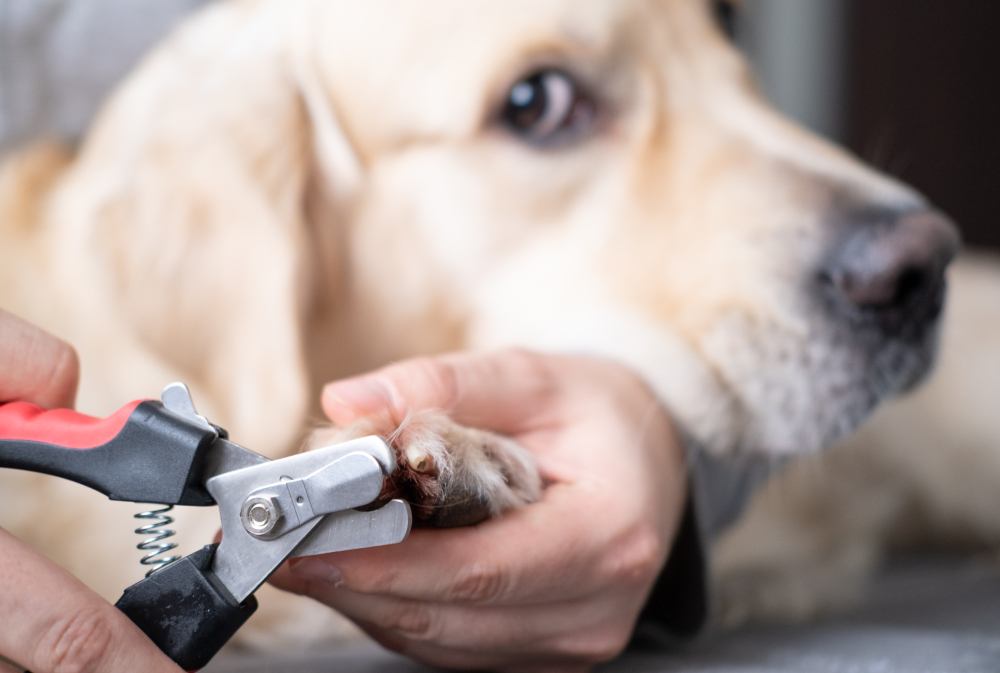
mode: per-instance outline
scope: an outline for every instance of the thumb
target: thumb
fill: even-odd
[[[322,408],[333,422],[343,425],[365,416],[388,412],[394,421],[400,422],[412,411],[432,408],[445,411],[456,421],[470,426],[506,433],[515,433],[538,421],[538,415],[550,409],[560,393],[557,369],[562,366],[564,358],[518,350],[506,350],[487,354],[463,353],[408,360],[369,374],[328,384],[323,391]]]
[[[35,671],[106,671],[110,673],[141,671],[152,673],[180,673],[180,669],[172,662],[124,615],[47,558],[36,553],[4,530],[0,529],[0,586],[5,587],[0,594],[0,654]]]

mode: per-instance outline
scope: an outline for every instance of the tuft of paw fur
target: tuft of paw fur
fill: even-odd
[[[475,524],[513,508],[534,502],[540,498],[541,482],[534,460],[529,452],[512,440],[493,433],[461,426],[440,411],[427,410],[413,413],[399,425],[387,417],[368,417],[343,428],[327,427],[313,431],[307,446],[309,450],[369,435],[382,437],[395,450],[398,467],[374,505],[378,506],[394,498],[403,498],[412,504],[415,525],[426,527],[446,528]]]

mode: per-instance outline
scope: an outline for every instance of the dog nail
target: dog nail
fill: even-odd
[[[341,571],[336,567],[317,559],[305,559],[300,562],[290,567],[290,572],[298,577],[309,580],[326,582],[331,584],[335,587],[339,587],[343,585],[343,577]]]
[[[405,453],[406,459],[412,469],[418,472],[425,473],[430,471],[434,468],[433,458],[427,452],[422,449],[412,447],[408,447]]]

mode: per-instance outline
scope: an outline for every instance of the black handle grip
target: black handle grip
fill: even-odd
[[[0,406],[0,467],[42,472],[78,482],[107,495],[112,500],[203,506],[216,504],[201,483],[201,474],[207,452],[216,438],[215,433],[170,412],[158,401],[144,401],[135,405],[131,412],[127,407],[114,416],[99,422],[66,410],[47,411],[20,403]]]
[[[126,589],[116,606],[138,626],[161,650],[186,671],[195,671],[205,666],[210,660],[258,608],[256,598],[252,595],[239,605],[209,569],[217,545],[209,545]]]

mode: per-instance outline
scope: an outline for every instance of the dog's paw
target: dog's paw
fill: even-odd
[[[866,585],[865,578],[828,569],[803,569],[778,568],[729,574],[713,579],[711,618],[713,626],[718,629],[730,629],[750,623],[799,623],[839,613],[861,601]]]
[[[503,511],[537,501],[541,491],[541,481],[531,453],[513,441],[490,432],[468,428],[456,423],[443,413],[435,411],[422,411],[413,414],[398,425],[386,418],[364,418],[344,428],[328,427],[315,430],[307,443],[310,450],[364,436],[375,435],[384,439],[395,450],[398,468],[388,481],[377,503],[381,504],[393,498],[401,498],[411,503],[416,526],[443,528],[469,525],[500,515]]]

